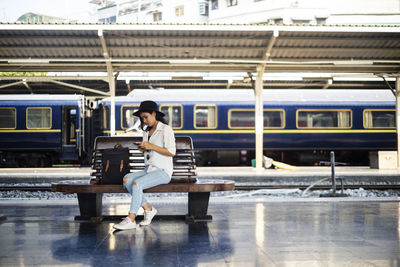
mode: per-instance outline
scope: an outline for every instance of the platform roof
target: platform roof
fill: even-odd
[[[0,77],[0,94],[27,94],[31,93],[38,94],[72,94],[76,93],[83,94],[87,96],[104,96],[108,95],[109,89],[108,83],[98,77],[72,77],[74,76],[64,77],[59,76],[51,77],[26,77],[21,80],[21,77]],[[167,90],[174,89],[235,89],[249,89],[254,87],[251,82],[240,80],[234,80],[230,81],[226,80],[154,80],[150,78],[146,79],[143,76],[143,80],[116,80],[116,95],[121,96],[126,95],[133,90],[155,88],[155,89],[162,88]],[[334,80],[315,78],[316,79],[294,80],[264,80],[264,89],[272,90],[277,89],[341,89],[345,90],[354,89],[363,89],[363,90],[395,88],[395,83],[392,78],[387,84],[383,79],[377,79],[372,81],[366,80],[348,81],[350,80]],[[85,91],[78,88],[80,86],[86,88],[95,88],[96,92]],[[67,86],[59,81],[66,83],[71,86]],[[98,93],[103,91],[104,95]],[[25,83],[20,81],[24,79]]]
[[[256,72],[256,68],[261,64],[266,64],[265,72],[328,72],[394,74],[400,74],[400,27],[392,26],[366,26],[258,25],[216,25],[204,24],[188,25],[144,24],[39,24],[1,23],[0,28],[0,71],[37,71],[106,72],[106,62],[110,62],[115,72],[134,72],[183,71]]]

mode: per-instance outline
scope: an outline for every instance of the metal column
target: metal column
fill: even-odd
[[[263,167],[263,128],[264,124],[263,103],[263,76],[265,68],[265,65],[261,65],[257,67],[257,77],[255,87],[255,123],[256,135],[255,133],[256,141],[256,170],[261,170]]]
[[[256,170],[260,170],[263,169],[263,135],[264,123],[263,100],[263,76],[266,67],[265,63],[258,65],[257,68],[257,77],[255,87],[255,121],[256,137],[255,135],[256,141]],[[263,52],[262,56],[262,60],[266,61],[270,59],[272,50],[277,38],[279,37],[279,31],[274,30],[270,38],[267,46]]]
[[[98,33],[98,35],[100,39],[103,51],[103,55],[105,60],[107,71],[111,102],[110,115],[110,135],[113,136],[115,135],[115,80],[113,72],[112,64],[111,63],[111,59],[109,55],[105,39],[103,34],[103,30],[99,28]]]
[[[115,81],[113,76],[109,78],[109,83],[111,99],[110,118],[110,135],[113,136],[115,135]]]
[[[396,126],[397,144],[397,168],[400,169],[400,77],[396,77],[396,90],[395,88],[396,95],[395,93],[396,99]]]

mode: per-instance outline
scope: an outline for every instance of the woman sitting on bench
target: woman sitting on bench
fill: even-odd
[[[136,229],[135,217],[141,205],[144,210],[144,220],[139,224],[142,226],[149,225],[158,211],[148,203],[143,194],[143,190],[162,184],[167,184],[170,182],[173,170],[173,157],[176,152],[175,137],[172,129],[164,119],[165,114],[159,111],[156,103],[152,101],[143,101],[140,105],[139,110],[132,114],[139,117],[143,131],[143,141],[137,143],[139,150],[144,153],[145,163],[145,170],[134,173],[128,173],[123,180],[124,185],[132,196],[131,204],[128,216],[119,223],[112,226],[116,229],[121,230]]]

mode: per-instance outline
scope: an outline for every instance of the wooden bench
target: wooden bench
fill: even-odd
[[[171,183],[150,188],[144,191],[146,193],[157,193],[184,192],[188,193],[188,214],[183,216],[188,221],[212,220],[212,216],[207,214],[210,192],[221,191],[230,191],[234,189],[234,182],[227,180],[197,180],[197,174],[192,141],[190,137],[176,137],[176,154],[173,159],[174,167]],[[102,215],[102,199],[103,193],[128,193],[121,183],[121,185],[112,185],[90,184],[89,180],[73,180],[57,182],[52,183],[52,191],[77,194],[80,211],[80,216],[75,217],[76,220],[100,220],[115,219],[121,216],[106,216]],[[141,137],[121,136],[114,137],[97,137],[95,141],[94,153],[92,162],[93,178],[97,178],[101,177],[101,150],[109,148],[113,148],[116,144],[120,144],[124,147],[129,147],[130,151],[130,160],[131,172],[144,169],[144,161],[143,154],[138,151],[136,143],[141,141]],[[173,217],[171,218],[183,217],[174,215],[175,216],[163,216],[164,218]]]

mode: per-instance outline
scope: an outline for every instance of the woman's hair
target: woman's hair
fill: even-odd
[[[140,122],[140,128],[145,131],[150,131],[152,127],[147,126],[145,129],[146,124],[145,126],[143,119],[139,116]],[[163,116],[162,117],[160,113],[156,112],[156,116],[156,120],[163,123],[168,125],[168,123],[164,117]],[[156,111],[142,111],[145,112],[152,114],[152,112],[154,112]]]

